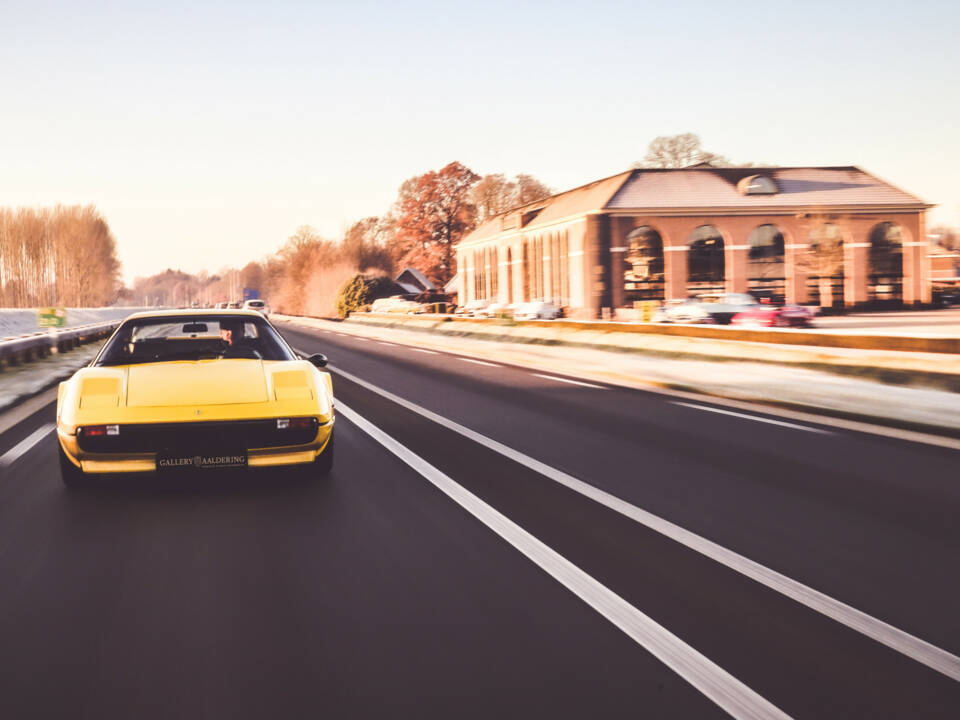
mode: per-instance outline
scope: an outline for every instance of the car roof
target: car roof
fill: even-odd
[[[255,318],[264,318],[261,314],[255,311],[242,309],[192,308],[186,309],[173,309],[149,311],[143,311],[131,314],[125,320],[161,317],[177,317],[208,316],[212,314],[241,316]]]

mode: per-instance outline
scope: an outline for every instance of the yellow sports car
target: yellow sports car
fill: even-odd
[[[210,309],[148,312],[131,315],[117,329],[92,362],[58,387],[57,422],[61,476],[67,486],[80,484],[87,476],[106,473],[167,472],[189,469],[300,466],[323,476],[332,469],[334,415],[332,385],[323,354],[302,361],[260,312]]]

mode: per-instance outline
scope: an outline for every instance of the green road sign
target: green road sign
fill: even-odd
[[[38,313],[38,327],[65,327],[67,315],[64,308],[45,307],[47,308],[39,308]]]

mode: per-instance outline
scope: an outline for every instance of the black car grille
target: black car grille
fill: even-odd
[[[309,426],[278,429],[276,419],[261,420],[147,424],[120,424],[116,434],[90,436],[80,427],[77,434],[80,449],[87,452],[110,453],[146,453],[173,450],[181,451],[195,449],[199,451],[280,447],[306,444],[314,440],[318,432],[319,424],[316,418],[310,418]]]

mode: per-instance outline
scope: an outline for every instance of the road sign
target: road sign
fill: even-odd
[[[247,288],[243,288],[243,301],[259,298],[259,292],[257,289]]]
[[[38,309],[38,326],[43,327],[52,328],[65,327],[67,316],[65,308],[45,307]]]

